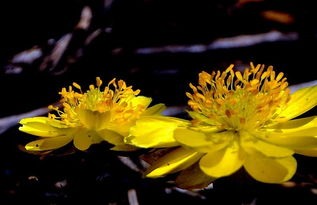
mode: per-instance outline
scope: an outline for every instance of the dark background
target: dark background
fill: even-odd
[[[316,9],[312,1],[306,0],[212,0],[208,1],[160,0],[56,0],[52,1],[28,0],[5,0],[0,2],[0,23],[1,27],[0,48],[0,74],[1,104],[0,119],[23,113],[46,106],[59,100],[58,90],[76,81],[83,87],[95,82],[95,76],[99,76],[106,82],[115,77],[123,79],[136,89],[141,89],[141,94],[153,98],[154,103],[162,102],[170,106],[183,106],[188,102],[185,93],[188,89],[188,82],[196,82],[200,71],[223,70],[233,62],[238,68],[249,65],[249,61],[274,66],[276,71],[285,72],[290,84],[296,84],[316,80],[315,70],[317,26]],[[135,190],[140,204],[172,204],[176,203],[197,204],[317,204],[317,171],[315,158],[296,156],[298,163],[298,171],[290,183],[283,185],[272,185],[255,182],[242,170],[232,176],[217,180],[211,189],[203,190],[197,193],[178,190],[168,182],[169,177],[162,179],[142,179],[139,173],[132,170],[117,159],[117,153],[109,152],[106,144],[94,145],[86,152],[79,152],[63,156],[49,156],[43,159],[38,156],[23,152],[18,145],[22,145],[36,138],[16,131],[19,126],[15,125],[0,135],[1,139],[0,160],[0,204],[132,204],[128,200],[128,190]],[[263,38],[247,46],[242,39],[236,38],[240,46],[234,46],[228,38],[243,35],[255,36],[273,32],[295,35],[293,39],[279,39],[269,42]],[[57,41],[68,33],[72,34],[72,38],[63,51],[55,66],[41,66],[45,59],[58,44]],[[21,51],[29,52],[41,49],[42,55],[31,62],[18,62],[13,59]],[[88,6],[93,16],[87,29],[76,27],[84,6]],[[220,39],[228,42],[225,48],[206,48],[211,44]],[[92,33],[99,29],[100,33],[88,43],[84,43]],[[136,161],[138,153],[120,153]],[[201,50],[189,50],[192,45],[206,46]],[[271,11],[275,12],[273,17],[268,17],[264,14]],[[142,52],[146,48],[147,53]]]

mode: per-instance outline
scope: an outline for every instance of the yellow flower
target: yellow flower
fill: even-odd
[[[317,86],[303,88],[290,95],[287,82],[282,73],[276,74],[271,65],[266,70],[263,64],[255,66],[251,63],[250,68],[245,69],[244,73],[233,71],[233,64],[223,72],[218,71],[210,73],[204,72],[199,73],[199,86],[189,85],[194,93],[186,93],[189,98],[188,104],[193,110],[188,112],[192,118],[191,125],[174,128],[174,138],[183,146],[174,149],[163,155],[150,165],[146,173],[147,177],[156,177],[183,170],[182,177],[178,180],[182,185],[182,179],[185,187],[195,187],[195,183],[205,184],[213,179],[230,175],[243,167],[256,180],[267,183],[281,183],[290,179],[296,171],[297,163],[292,155],[296,153],[308,156],[317,156],[317,120],[316,116],[301,118],[295,118],[317,105]],[[196,183],[195,178],[201,181]]]
[[[54,150],[63,146],[73,141],[75,147],[80,150],[86,150],[93,144],[98,143],[104,140],[114,145],[113,150],[119,150],[123,151],[134,150],[135,146],[127,145],[123,140],[124,137],[128,136],[130,127],[134,125],[138,119],[156,117],[160,117],[159,113],[165,109],[164,104],[158,104],[149,108],[148,107],[151,102],[151,98],[141,96],[137,96],[141,90],[133,90],[131,85],[129,88],[123,80],[116,81],[116,79],[111,80],[104,89],[101,88],[102,82],[98,76],[96,79],[96,86],[90,84],[88,92],[82,92],[81,88],[77,83],[73,83],[73,87],[69,86],[68,90],[64,87],[60,93],[63,109],[61,110],[57,107],[49,106],[49,108],[56,111],[57,115],[49,113],[48,117],[36,117],[23,119],[19,122],[23,125],[19,129],[24,132],[41,137],[40,139],[29,143],[25,146],[27,150],[36,151]],[[78,92],[73,89],[74,86]]]

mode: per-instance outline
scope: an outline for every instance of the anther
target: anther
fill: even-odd
[[[75,82],[73,82],[73,86],[78,89],[81,90],[81,86]]]
[[[102,84],[102,79],[101,81],[100,77],[96,77],[96,83],[97,87],[100,87]]]

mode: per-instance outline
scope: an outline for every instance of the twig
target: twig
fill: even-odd
[[[10,116],[6,117],[0,119],[0,134],[4,133],[5,131],[14,126],[22,119],[25,118],[37,116],[45,114],[49,112],[49,109],[45,107],[44,108],[40,108],[29,112],[17,115]]]
[[[49,48],[49,52],[45,52],[46,49],[44,47],[34,46],[30,49],[21,52],[13,56],[9,63],[5,68],[7,74],[20,74],[23,70],[23,66],[28,65],[34,64],[36,60],[40,60],[39,71],[54,71],[54,74],[57,75],[65,71],[65,68],[60,71],[56,72],[56,68],[62,63],[62,67],[68,67],[63,65],[63,60],[68,59],[78,59],[82,55],[77,55],[81,49],[89,43],[97,36],[100,34],[100,31],[98,30],[90,35],[86,34],[82,38],[82,32],[77,31],[87,31],[90,26],[92,18],[92,12],[89,6],[85,6],[82,10],[80,18],[77,24],[74,28],[73,31],[65,34],[58,40],[55,43],[55,40],[49,40],[46,46],[50,47]],[[84,38],[79,43],[73,44],[71,43],[78,38],[79,39]],[[89,39],[86,40],[87,35]],[[74,50],[76,52],[70,52]]]
[[[312,81],[293,85],[289,86],[290,90],[291,88],[291,93],[295,92],[296,91],[299,89],[306,87],[308,87],[312,86],[317,85],[317,80]]]
[[[128,157],[122,156],[118,156],[118,158],[120,161],[131,169],[137,172],[141,172],[141,171],[135,163]]]
[[[288,41],[294,41],[299,39],[297,32],[284,33],[277,31],[270,31],[270,32],[258,34],[250,35],[241,35],[233,37],[223,38],[216,39],[216,40],[209,44],[205,44],[183,45],[171,45],[159,47],[139,48],[134,51],[135,54],[144,55],[154,54],[161,53],[200,53],[205,52],[211,50],[226,49],[246,47],[252,46],[263,43],[275,42]]]
[[[173,190],[178,192],[184,194],[188,195],[192,197],[197,197],[203,200],[207,198],[206,197],[202,195],[198,192],[188,190],[179,188],[177,187],[173,187],[169,188],[166,188],[165,191],[167,193],[171,193],[172,191]]]
[[[15,55],[14,56],[11,61],[11,63],[18,64],[22,63],[29,64],[33,63],[34,61],[35,60],[41,57],[43,54],[42,49],[37,46],[35,46],[30,49],[23,51]]]
[[[62,58],[63,57],[68,55],[67,50],[71,49],[69,47],[70,43],[74,38],[74,36],[77,34],[74,32],[66,34],[56,43],[56,45],[48,56],[45,57],[42,63],[39,68],[40,71],[43,71],[47,69],[52,72],[58,64],[59,64]],[[75,31],[78,30],[88,30],[89,27],[91,22],[92,17],[92,13],[91,9],[87,6],[85,6],[82,11],[80,19],[78,23],[75,27]],[[57,72],[54,74],[59,74],[64,72],[64,70]],[[82,46],[83,42],[82,42],[76,50],[80,49],[81,45]],[[77,58],[77,56],[74,57]]]
[[[128,200],[130,205],[139,205],[138,199],[137,198],[137,194],[135,189],[131,189],[129,190],[128,191]]]
[[[51,52],[51,54],[45,57],[39,68],[40,71],[44,71],[45,69],[49,68],[50,71],[54,69],[62,57],[65,51],[68,46],[70,41],[72,38],[72,34],[70,33],[66,34],[62,37],[62,38],[57,41],[56,45]]]
[[[75,28],[76,29],[80,29],[87,30],[89,27],[91,23],[92,16],[92,12],[90,8],[91,7],[85,6],[82,11],[81,14],[80,20],[79,21]]]

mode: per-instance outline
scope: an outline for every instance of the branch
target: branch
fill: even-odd
[[[34,110],[33,110],[29,112],[17,115],[7,116],[9,117],[0,118],[0,134],[4,133],[5,131],[14,126],[18,124],[21,119],[26,118],[33,117],[41,115],[43,115],[49,112],[49,109],[45,107],[41,108],[38,109]]]
[[[241,35],[233,37],[223,38],[216,39],[216,40],[209,44],[204,44],[182,45],[171,45],[159,47],[139,48],[134,51],[135,54],[144,55],[154,54],[161,53],[200,53],[205,52],[210,50],[227,49],[246,47],[248,47],[263,43],[277,42],[286,41],[295,41],[299,39],[299,36],[297,32],[284,33],[277,31],[270,31],[270,32],[258,34],[250,35]]]

